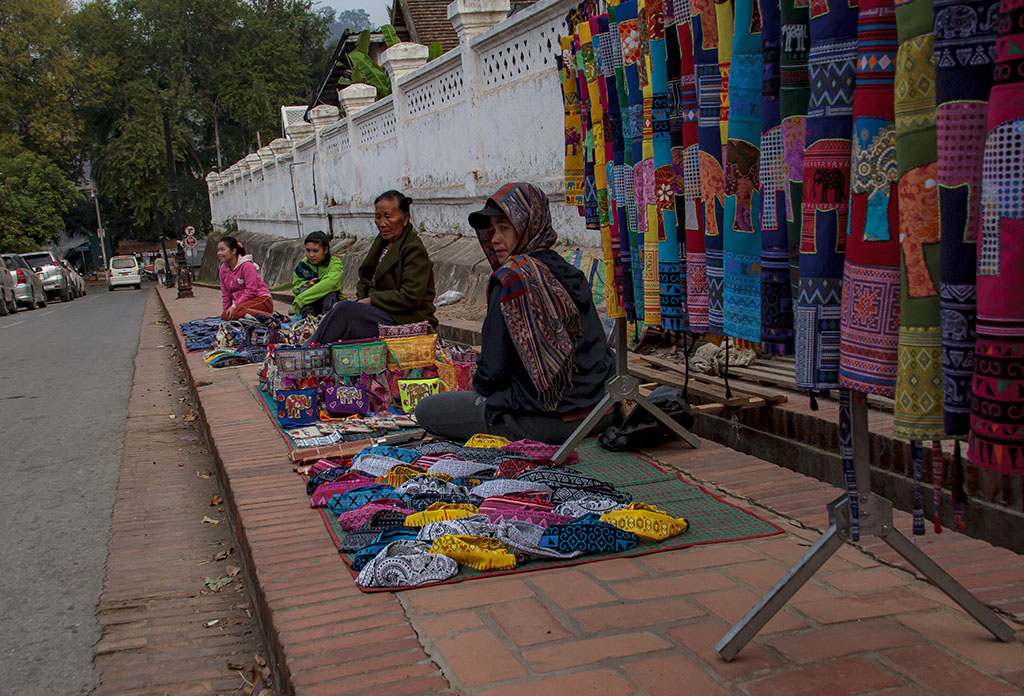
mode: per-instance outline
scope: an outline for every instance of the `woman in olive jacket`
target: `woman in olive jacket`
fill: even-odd
[[[410,222],[411,199],[392,189],[380,195],[375,201],[375,223],[379,232],[358,270],[357,293],[358,301],[342,301],[334,305],[309,340],[310,344],[323,344],[376,337],[379,333],[378,324],[404,324],[427,320],[436,327],[434,300],[436,294],[432,262],[423,243]]]

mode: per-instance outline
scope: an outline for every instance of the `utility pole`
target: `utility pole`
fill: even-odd
[[[183,230],[179,205],[178,190],[171,142],[169,122],[167,111],[163,111],[163,124],[170,190],[171,194],[175,229],[175,239],[180,240],[179,236]],[[178,290],[177,299],[193,297],[190,274],[191,270],[187,265],[183,248],[179,243],[177,249],[178,273],[177,284]]]
[[[157,199],[156,194],[151,194],[151,202],[154,215],[154,224],[161,244],[161,248],[164,265],[164,276],[163,285],[166,287],[171,287],[173,282],[170,275],[170,269],[165,242],[162,217],[157,207]]]
[[[104,277],[109,278],[109,272],[108,261],[106,252],[105,237],[105,233],[103,228],[98,200],[98,190],[95,183],[90,178],[89,189],[94,201],[97,221],[97,234],[101,248],[101,252],[103,263]]]

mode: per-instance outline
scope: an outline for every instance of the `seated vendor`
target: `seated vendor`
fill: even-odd
[[[472,390],[449,392],[425,398],[417,406],[416,419],[430,433],[461,442],[478,433],[490,433],[513,439],[527,438],[561,445],[605,394],[605,383],[614,375],[614,357],[608,345],[585,275],[551,249],[558,237],[553,229],[547,196],[532,183],[507,184],[487,200],[486,207],[468,216],[493,270],[488,287],[488,309],[482,328],[482,346]],[[599,421],[593,432],[605,429],[613,420],[610,414]]]
[[[325,314],[337,301],[345,299],[342,289],[343,281],[343,265],[341,259],[331,255],[328,237],[321,231],[314,231],[305,238],[305,258],[299,262],[293,272],[292,289],[295,297],[293,307],[296,315],[302,317]]]
[[[220,286],[222,293],[222,320],[236,320],[248,316],[271,316],[274,311],[273,300],[270,292],[260,275],[258,267],[242,246],[234,237],[226,236],[218,241],[216,249],[217,257],[221,262],[219,273]]]
[[[410,221],[411,199],[392,189],[380,195],[375,201],[375,224],[379,232],[358,270],[357,301],[342,300],[336,303],[321,322],[308,342],[322,344],[375,337],[379,335],[378,324],[392,325],[428,321],[436,328],[437,322],[434,305],[435,291],[433,265],[421,240]]]

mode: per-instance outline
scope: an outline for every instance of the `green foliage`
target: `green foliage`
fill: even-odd
[[[9,136],[0,143],[0,251],[21,253],[33,250],[57,237],[64,227],[62,216],[80,199],[80,194],[56,164],[47,157],[29,151]]]
[[[391,47],[400,42],[396,29],[390,24],[386,24],[381,27],[380,30],[383,36],[386,46]]]
[[[433,60],[439,57],[443,54],[443,46],[441,41],[435,41],[430,44],[428,52],[428,62]]]
[[[349,57],[355,67],[359,69],[363,79],[362,81],[376,88],[377,92],[376,96],[377,100],[387,96],[391,93],[391,85],[390,80],[384,69],[375,63],[368,55],[357,52],[352,52]]]

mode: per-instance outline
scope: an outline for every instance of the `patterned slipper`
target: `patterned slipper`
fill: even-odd
[[[369,485],[354,489],[332,496],[328,501],[327,506],[333,514],[338,515],[381,498],[390,498],[402,500],[393,487],[384,485]]]
[[[523,455],[535,460],[548,461],[556,454],[560,446],[548,444],[528,439],[523,439],[511,443],[503,447],[503,451]],[[575,450],[567,456],[563,463],[566,466],[572,466],[578,463],[579,456]]]
[[[394,588],[411,587],[431,583],[442,582],[456,575],[459,569],[456,561],[443,555],[429,553],[430,545],[419,541],[401,540],[389,544],[364,566],[357,576],[356,583],[365,588]]]
[[[353,472],[348,472],[336,481],[325,483],[317,487],[310,500],[310,507],[325,507],[332,496],[336,494],[340,494],[357,488],[374,485],[374,479],[369,478]]]
[[[577,522],[569,524],[549,526],[541,537],[538,543],[540,547],[553,549],[561,553],[587,553],[620,552],[628,550],[636,546],[638,539],[636,534],[622,530],[610,524],[599,522]]]
[[[402,530],[393,530],[381,533],[371,542],[357,551],[352,558],[351,565],[352,570],[358,572],[386,546],[391,542],[403,540],[415,540],[416,536],[412,530],[400,529]]]
[[[417,535],[418,539],[425,542],[432,542],[435,538],[445,535],[482,536],[494,536],[498,528],[497,526],[488,522],[488,517],[478,514],[457,519],[427,523],[421,527]]]
[[[427,492],[413,496],[402,496],[406,506],[416,512],[420,512],[424,511],[432,505],[438,503],[446,503],[467,504],[471,502],[467,496],[457,495],[450,495],[439,493],[431,493]]]
[[[478,511],[476,506],[469,504],[458,504],[437,502],[432,504],[422,512],[411,514],[405,521],[405,527],[421,527],[429,523],[452,520],[477,515]]]
[[[429,466],[428,473],[439,474],[446,474],[454,478],[469,477],[486,472],[489,474],[497,469],[495,466],[479,462],[456,459],[441,459]]]
[[[490,449],[503,447],[511,443],[508,439],[500,436],[482,433],[474,435],[465,443],[465,447],[476,448],[486,448]]]
[[[574,518],[593,513],[600,515],[615,510],[622,509],[624,505],[610,498],[597,494],[587,493],[576,499],[559,504],[554,511],[559,514],[565,515]]]
[[[565,502],[577,499],[584,495],[597,494],[625,504],[632,501],[632,496],[627,493],[618,491],[608,483],[568,467],[541,467],[519,474],[515,480],[534,482],[545,485],[554,491],[552,497],[555,502]]]
[[[517,563],[514,555],[498,540],[488,537],[453,535],[443,535],[434,539],[430,547],[430,554],[442,554],[454,560],[461,565],[465,565],[480,571],[499,570],[515,568]]]
[[[479,498],[484,499],[494,496],[501,496],[509,493],[538,491],[546,493],[552,493],[551,488],[544,484],[527,481],[521,481],[517,479],[496,479],[486,482],[470,490],[471,495]]]
[[[364,454],[353,459],[352,470],[359,471],[375,478],[385,476],[390,469],[405,464],[402,460],[370,453],[371,454]]]
[[[382,446],[378,445],[365,448],[354,456],[354,460],[366,455],[375,455],[393,459],[397,459],[406,463],[412,463],[420,455],[415,450],[392,446]]]
[[[424,470],[418,469],[408,465],[398,465],[389,470],[385,476],[376,479],[377,482],[397,487],[412,479],[424,476],[431,476],[448,482],[452,481],[453,477],[447,474],[437,473],[429,473]]]
[[[342,479],[350,470],[346,467],[336,467],[321,472],[309,479],[306,484],[306,491],[307,495],[312,495],[320,485]]]
[[[642,537],[660,541],[686,532],[690,525],[686,518],[675,518],[653,506],[640,503],[632,503],[623,509],[607,512],[600,517],[601,521],[611,524],[622,530],[632,532]]]
[[[582,554],[578,551],[563,553],[555,549],[541,547],[539,542],[544,533],[546,528],[532,523],[521,521],[503,521],[497,525],[497,530],[493,536],[514,552],[530,557],[568,559],[577,557]]]
[[[426,494],[436,494],[469,498],[469,490],[435,476],[422,476],[406,481],[395,490],[402,495],[411,497]]]
[[[384,532],[396,530],[405,530],[404,524],[405,514],[390,509],[377,512],[368,522],[361,527],[344,535],[339,544],[339,552],[346,553],[354,553],[373,541],[379,535]]]
[[[340,528],[346,531],[358,529],[368,522],[377,512],[384,510],[391,510],[406,515],[411,515],[412,511],[403,507],[404,504],[400,501],[388,498],[382,498],[339,515],[337,521]]]

